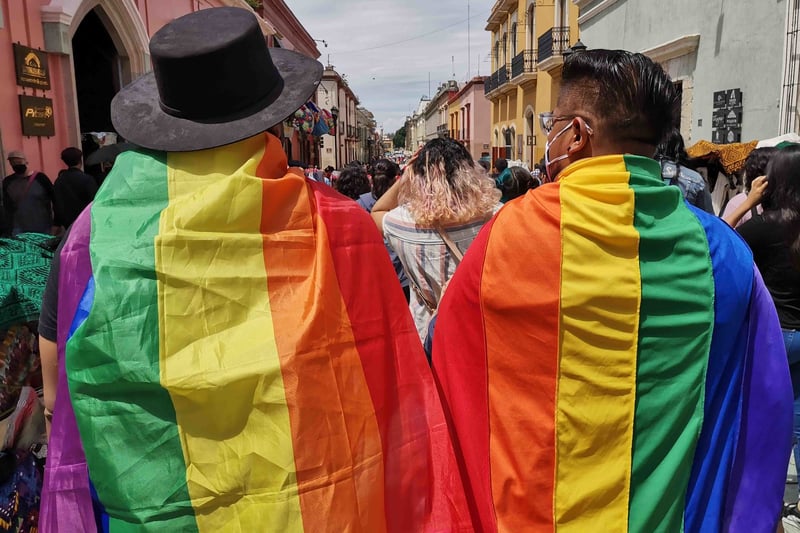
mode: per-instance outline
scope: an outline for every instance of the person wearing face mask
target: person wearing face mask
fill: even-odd
[[[12,235],[30,232],[48,234],[54,232],[53,221],[53,203],[54,195],[52,181],[42,172],[30,169],[24,153],[20,151],[11,151],[8,156],[8,160],[13,172],[3,180],[3,195],[6,232]]]
[[[721,220],[685,202],[679,188],[666,185],[652,154],[677,121],[680,98],[666,72],[648,57],[623,51],[589,50],[566,57],[556,109],[540,117],[547,139],[545,167],[551,181],[504,207],[473,242],[441,301],[434,339],[432,363],[454,438],[477,530],[540,531],[603,531],[775,531],[781,508],[792,427],[792,391],[781,328],[775,308],[746,244]]]

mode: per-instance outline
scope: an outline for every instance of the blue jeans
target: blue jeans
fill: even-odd
[[[783,334],[788,360],[794,396],[793,449],[795,464],[798,471],[798,477],[800,477],[800,331],[783,329]]]

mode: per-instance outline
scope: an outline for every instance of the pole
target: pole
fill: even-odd
[[[431,97],[431,83],[430,70],[428,73],[428,99],[432,98]]]
[[[471,46],[470,23],[470,0],[467,0],[467,13],[468,17],[467,20],[468,30],[467,34],[468,46],[468,66],[467,81],[471,80]]]

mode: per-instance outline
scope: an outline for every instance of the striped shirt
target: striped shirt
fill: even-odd
[[[411,214],[405,206],[400,206],[387,213],[383,220],[384,236],[399,258],[410,281],[412,288],[416,286],[411,296],[409,306],[421,339],[424,343],[427,332],[427,327],[432,315],[418,294],[417,289],[428,303],[438,305],[442,292],[442,288],[455,271],[458,262],[452,256],[443,240],[435,228],[417,226]],[[447,233],[462,253],[466,251],[489,218],[454,226],[445,226]],[[498,204],[495,209],[495,213],[502,205]]]

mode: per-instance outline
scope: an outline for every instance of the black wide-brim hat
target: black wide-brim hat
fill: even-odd
[[[111,104],[112,121],[118,133],[127,140],[143,147],[163,151],[181,152],[207,149],[227,145],[263,132],[288,118],[312,96],[320,81],[323,68],[318,61],[290,50],[269,48],[253,13],[245,9],[225,7],[204,9],[179,18],[162,27],[151,39],[150,46],[153,71],[137,79],[117,94]]]

